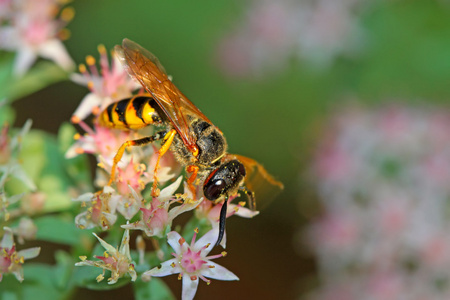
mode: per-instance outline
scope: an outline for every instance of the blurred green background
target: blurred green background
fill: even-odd
[[[125,37],[135,41],[155,54],[161,61],[177,86],[185,94],[224,132],[229,144],[229,151],[251,157],[262,163],[274,176],[285,184],[285,190],[269,207],[253,220],[231,218],[227,223],[227,257],[218,262],[231,270],[241,278],[237,283],[215,281],[209,286],[201,282],[196,299],[293,299],[305,294],[314,284],[314,260],[301,240],[301,230],[318,212],[307,176],[308,164],[321,130],[321,124],[332,109],[350,101],[376,105],[394,100],[445,104],[450,98],[450,3],[435,0],[373,1],[357,15],[358,25],[363,33],[362,47],[357,56],[336,55],[327,66],[315,67],[297,50],[288,53],[282,60],[284,65],[274,72],[266,71],[263,75],[233,76],[226,75],[219,68],[217,49],[224,36],[231,31],[238,31],[250,8],[250,1],[205,1],[99,0],[95,1],[77,0],[71,3],[77,14],[68,27],[72,33],[65,45],[77,64],[83,63],[87,54],[98,58],[97,45],[104,44],[109,50]],[[67,81],[56,84],[14,103],[18,115],[16,122],[19,127],[28,117],[34,120],[33,127],[56,133],[60,124],[69,119],[87,90]],[[175,295],[180,295],[181,287],[175,276],[164,278],[173,288]],[[126,287],[106,293],[110,297],[127,295],[132,290]],[[85,300],[99,298],[98,292],[86,292]]]

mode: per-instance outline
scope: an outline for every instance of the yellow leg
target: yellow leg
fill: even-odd
[[[154,135],[154,136],[142,138],[140,139],[127,141],[123,143],[119,149],[114,157],[111,172],[110,179],[107,185],[110,186],[113,182],[115,178],[115,176],[117,165],[121,159],[124,153],[125,149],[131,146],[142,146],[144,145],[155,141],[161,139],[162,135],[161,133],[158,133]]]
[[[191,165],[187,166],[186,170],[188,173],[192,173],[188,179],[187,181],[189,189],[190,189],[193,194],[193,200],[197,199],[196,198],[196,190],[194,184],[193,184],[197,176],[199,169],[199,167],[194,165]]]
[[[154,171],[154,180],[152,190],[152,196],[155,197],[159,196],[159,190],[157,187],[158,184],[157,171],[159,169],[159,165],[161,157],[167,152],[170,147],[172,143],[176,133],[177,133],[175,129],[172,129],[164,136],[162,145],[158,152],[157,151],[158,156]]]

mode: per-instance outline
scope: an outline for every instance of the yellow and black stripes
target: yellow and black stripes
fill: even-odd
[[[139,129],[151,125],[161,124],[163,121],[160,117],[165,115],[155,100],[148,96],[137,96],[121,100],[110,105],[102,112],[99,118],[100,125],[112,128],[121,129]]]

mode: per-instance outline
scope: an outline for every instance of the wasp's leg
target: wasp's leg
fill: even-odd
[[[247,196],[249,201],[249,209],[251,209],[253,211],[257,210],[256,209],[256,204],[254,192],[250,190],[246,187],[244,186],[239,187],[239,189],[243,191]]]
[[[142,146],[153,142],[159,140],[164,137],[167,133],[167,131],[161,131],[150,137],[145,137],[140,139],[127,141],[123,143],[119,149],[114,157],[111,172],[110,179],[107,185],[110,186],[114,180],[115,178],[115,174],[117,165],[121,159],[124,153],[125,149],[131,146]]]
[[[186,167],[186,171],[190,173],[192,173],[188,179],[187,182],[189,188],[193,194],[193,199],[196,199],[196,190],[193,184],[197,176],[199,169],[199,167],[194,165],[190,165]]]
[[[158,151],[158,158],[155,166],[154,173],[154,180],[152,190],[152,196],[155,197],[159,196],[159,191],[157,187],[158,184],[157,171],[158,170],[161,157],[167,152],[170,147],[172,143],[176,133],[177,133],[175,129],[172,129],[166,133],[163,138],[163,142],[161,147]]]
[[[227,215],[227,211],[228,197],[225,197],[225,199],[222,207],[220,212],[219,223],[219,233],[218,238],[215,244],[215,246],[218,246],[221,242],[224,236],[225,230],[226,221]]]

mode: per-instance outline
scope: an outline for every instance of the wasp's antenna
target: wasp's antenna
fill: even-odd
[[[219,223],[219,233],[217,241],[215,245],[216,246],[218,246],[221,242],[223,238],[225,230],[226,218],[227,213],[227,209],[228,197],[226,197],[220,212]]]

